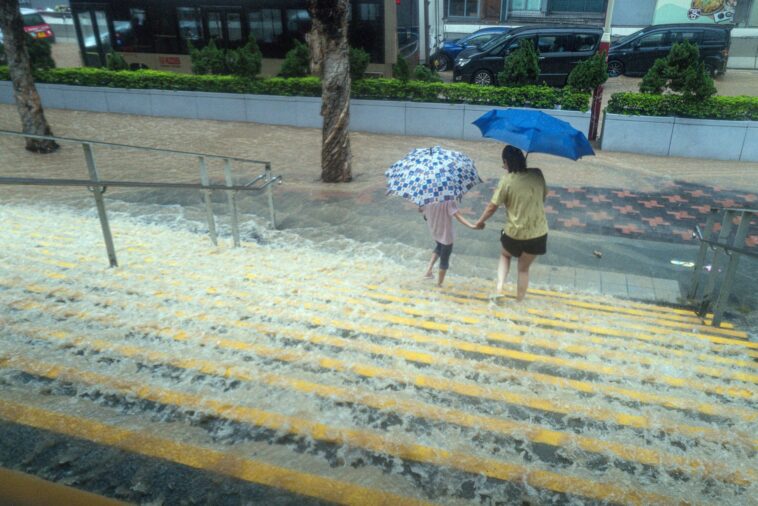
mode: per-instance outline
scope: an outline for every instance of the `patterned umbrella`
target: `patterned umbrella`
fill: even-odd
[[[473,161],[462,153],[444,149],[438,145],[430,148],[418,148],[411,151],[405,157],[394,164],[384,173],[387,179],[387,194],[394,194],[410,200],[420,206],[435,202],[440,202],[459,198],[475,185],[482,181],[478,174]]]

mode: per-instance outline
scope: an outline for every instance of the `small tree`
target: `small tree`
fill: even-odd
[[[392,68],[393,73],[393,77],[401,81],[406,82],[410,80],[410,70],[407,62],[405,58],[400,55],[398,55],[396,63]]]
[[[225,56],[224,52],[217,47],[214,40],[212,38],[207,45],[201,49],[196,48],[190,44],[190,56],[192,64],[192,70],[194,74],[226,74]]]
[[[370,60],[370,56],[368,52],[360,48],[349,47],[349,60],[351,80],[356,81],[362,79],[368,67]]]
[[[46,40],[29,37],[28,50],[29,52],[30,62],[34,70],[41,69],[48,69],[56,67],[55,62],[52,56],[52,48],[50,43]]]
[[[121,55],[113,50],[111,50],[106,56],[107,69],[117,71],[125,70],[129,70],[129,65]]]
[[[285,77],[304,77],[308,75],[310,67],[310,54],[308,45],[295,40],[295,45],[286,55],[278,76]]]
[[[709,75],[705,65],[700,59],[698,46],[686,41],[674,45],[666,57],[658,59],[644,77],[640,84],[640,91],[644,93],[661,94],[667,91],[680,94],[684,97],[690,99],[703,99],[716,94],[716,89],[712,79]]]
[[[251,38],[244,47],[234,50],[228,50],[225,58],[227,68],[230,74],[251,79],[254,79],[260,72],[262,65],[262,55],[254,38]]]
[[[413,74],[413,79],[418,81],[431,82],[442,82],[442,79],[439,75],[436,70],[430,68],[424,65],[419,64],[415,68]]]
[[[539,55],[531,40],[527,39],[520,41],[519,47],[505,57],[503,72],[502,70],[498,75],[498,80],[501,85],[520,86],[535,84],[540,74],[539,63]]]
[[[608,77],[606,58],[605,52],[600,52],[577,65],[571,72],[568,77],[568,85],[577,91],[590,92],[606,82]]]

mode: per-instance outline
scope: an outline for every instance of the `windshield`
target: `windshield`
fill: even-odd
[[[22,16],[23,20],[24,26],[33,26],[42,25],[46,23],[39,14],[35,13],[27,14]]]
[[[635,33],[625,36],[619,39],[612,44],[615,45],[623,44],[633,39],[638,36],[639,32],[635,32]]]
[[[511,37],[505,34],[500,36],[495,37],[486,43],[480,46],[480,50],[484,52],[488,51],[497,46],[505,40]]]

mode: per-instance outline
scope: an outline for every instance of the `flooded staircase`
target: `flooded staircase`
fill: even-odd
[[[0,288],[0,466],[129,502],[224,504],[708,504],[750,504],[758,495],[758,389],[758,344],[729,323],[715,329],[687,310],[594,295],[533,288],[524,303],[490,297],[492,281],[451,276],[442,290],[421,278],[422,262],[400,265],[368,246],[346,242],[317,247],[283,232],[270,232],[238,249],[210,249],[204,236],[123,217],[112,222],[122,267],[105,268],[95,219],[67,211],[4,206]]]

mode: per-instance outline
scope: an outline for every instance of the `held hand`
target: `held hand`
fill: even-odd
[[[479,221],[474,225],[474,229],[479,230],[483,230],[485,227],[485,223],[481,221]]]

